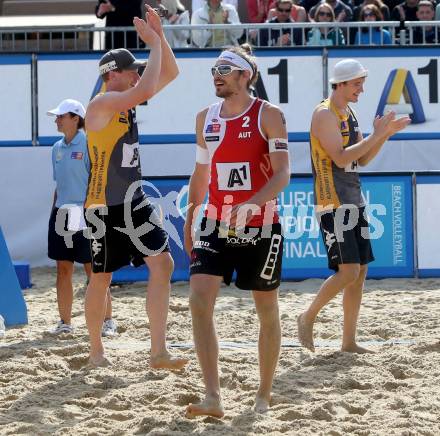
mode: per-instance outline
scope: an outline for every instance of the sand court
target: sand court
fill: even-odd
[[[191,320],[188,308],[188,283],[173,283],[169,317],[168,340],[175,352],[192,360],[188,368],[180,372],[156,371],[148,367],[149,326],[145,312],[145,283],[138,283],[113,289],[114,315],[118,323],[119,336],[104,341],[114,366],[92,370],[87,368],[88,339],[83,312],[84,278],[79,269],[74,278],[75,297],[72,322],[75,328],[74,334],[53,337],[43,333],[57,321],[55,278],[55,269],[41,268],[32,270],[33,288],[24,292],[29,311],[29,325],[8,330],[0,343],[0,434],[118,435],[127,434],[229,434],[233,435],[266,434],[336,435],[355,434],[436,435],[440,433],[440,323],[438,317],[440,305],[440,279],[392,279],[367,281],[358,330],[359,342],[377,352],[373,355],[353,355],[339,351],[342,319],[341,297],[335,298],[319,315],[315,330],[317,352],[313,354],[297,346],[295,318],[311,301],[321,282],[317,279],[283,284],[279,295],[283,345],[273,388],[272,409],[265,415],[256,414],[252,409],[258,382],[257,340],[258,324],[251,294],[229,287],[222,287],[216,308],[217,329],[220,341],[220,374],[225,414],[222,420],[211,418],[185,419],[185,405],[203,398],[203,383],[192,344]]]

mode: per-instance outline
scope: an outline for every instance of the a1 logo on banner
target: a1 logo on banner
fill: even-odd
[[[376,115],[381,116],[388,111],[392,110],[401,115],[404,114],[409,115],[413,124],[420,124],[425,123],[427,119],[420,94],[412,73],[407,68],[392,69],[388,76],[382,92],[376,112]],[[438,59],[430,59],[427,64],[417,69],[417,75],[428,75],[428,104],[438,103]]]

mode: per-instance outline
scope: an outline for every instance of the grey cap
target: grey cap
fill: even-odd
[[[122,70],[137,70],[138,68],[146,65],[147,61],[140,61],[135,58],[131,52],[123,48],[117,48],[109,51],[103,55],[99,62],[99,71],[101,76],[106,73],[117,69]]]

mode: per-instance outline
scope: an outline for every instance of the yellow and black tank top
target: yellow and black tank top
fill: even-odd
[[[324,210],[336,209],[342,205],[353,205],[361,208],[365,205],[361,191],[361,187],[357,161],[352,162],[344,168],[339,168],[332,160],[330,156],[322,146],[319,140],[310,133],[310,144],[313,176],[314,180],[314,191],[315,203],[317,212]],[[341,114],[331,102],[327,99],[320,103],[318,107],[323,107],[332,111],[338,117],[340,131],[343,138],[343,147],[347,148],[357,143],[358,139],[359,128],[357,120],[352,110],[348,107],[346,115]]]
[[[95,132],[91,131],[87,132],[88,145],[91,167],[87,195],[85,204],[86,208],[96,205],[112,206],[122,204],[126,201],[127,190],[133,182],[141,181],[141,172],[139,150],[138,133],[135,110],[131,109],[127,111],[115,113],[110,122],[101,130]],[[139,185],[127,201],[132,201],[144,195],[142,189]]]

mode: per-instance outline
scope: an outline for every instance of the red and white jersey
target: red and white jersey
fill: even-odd
[[[255,98],[243,113],[233,118],[224,119],[220,117],[222,102],[211,105],[208,109],[203,130],[203,137],[209,152],[210,172],[209,195],[207,209],[205,215],[209,218],[221,221],[225,221],[225,212],[233,206],[247,201],[266,184],[273,174],[269,153],[268,141],[261,129],[261,114],[265,101]],[[278,215],[276,209],[276,199],[268,202],[255,213],[248,225],[257,227],[278,222]]]

